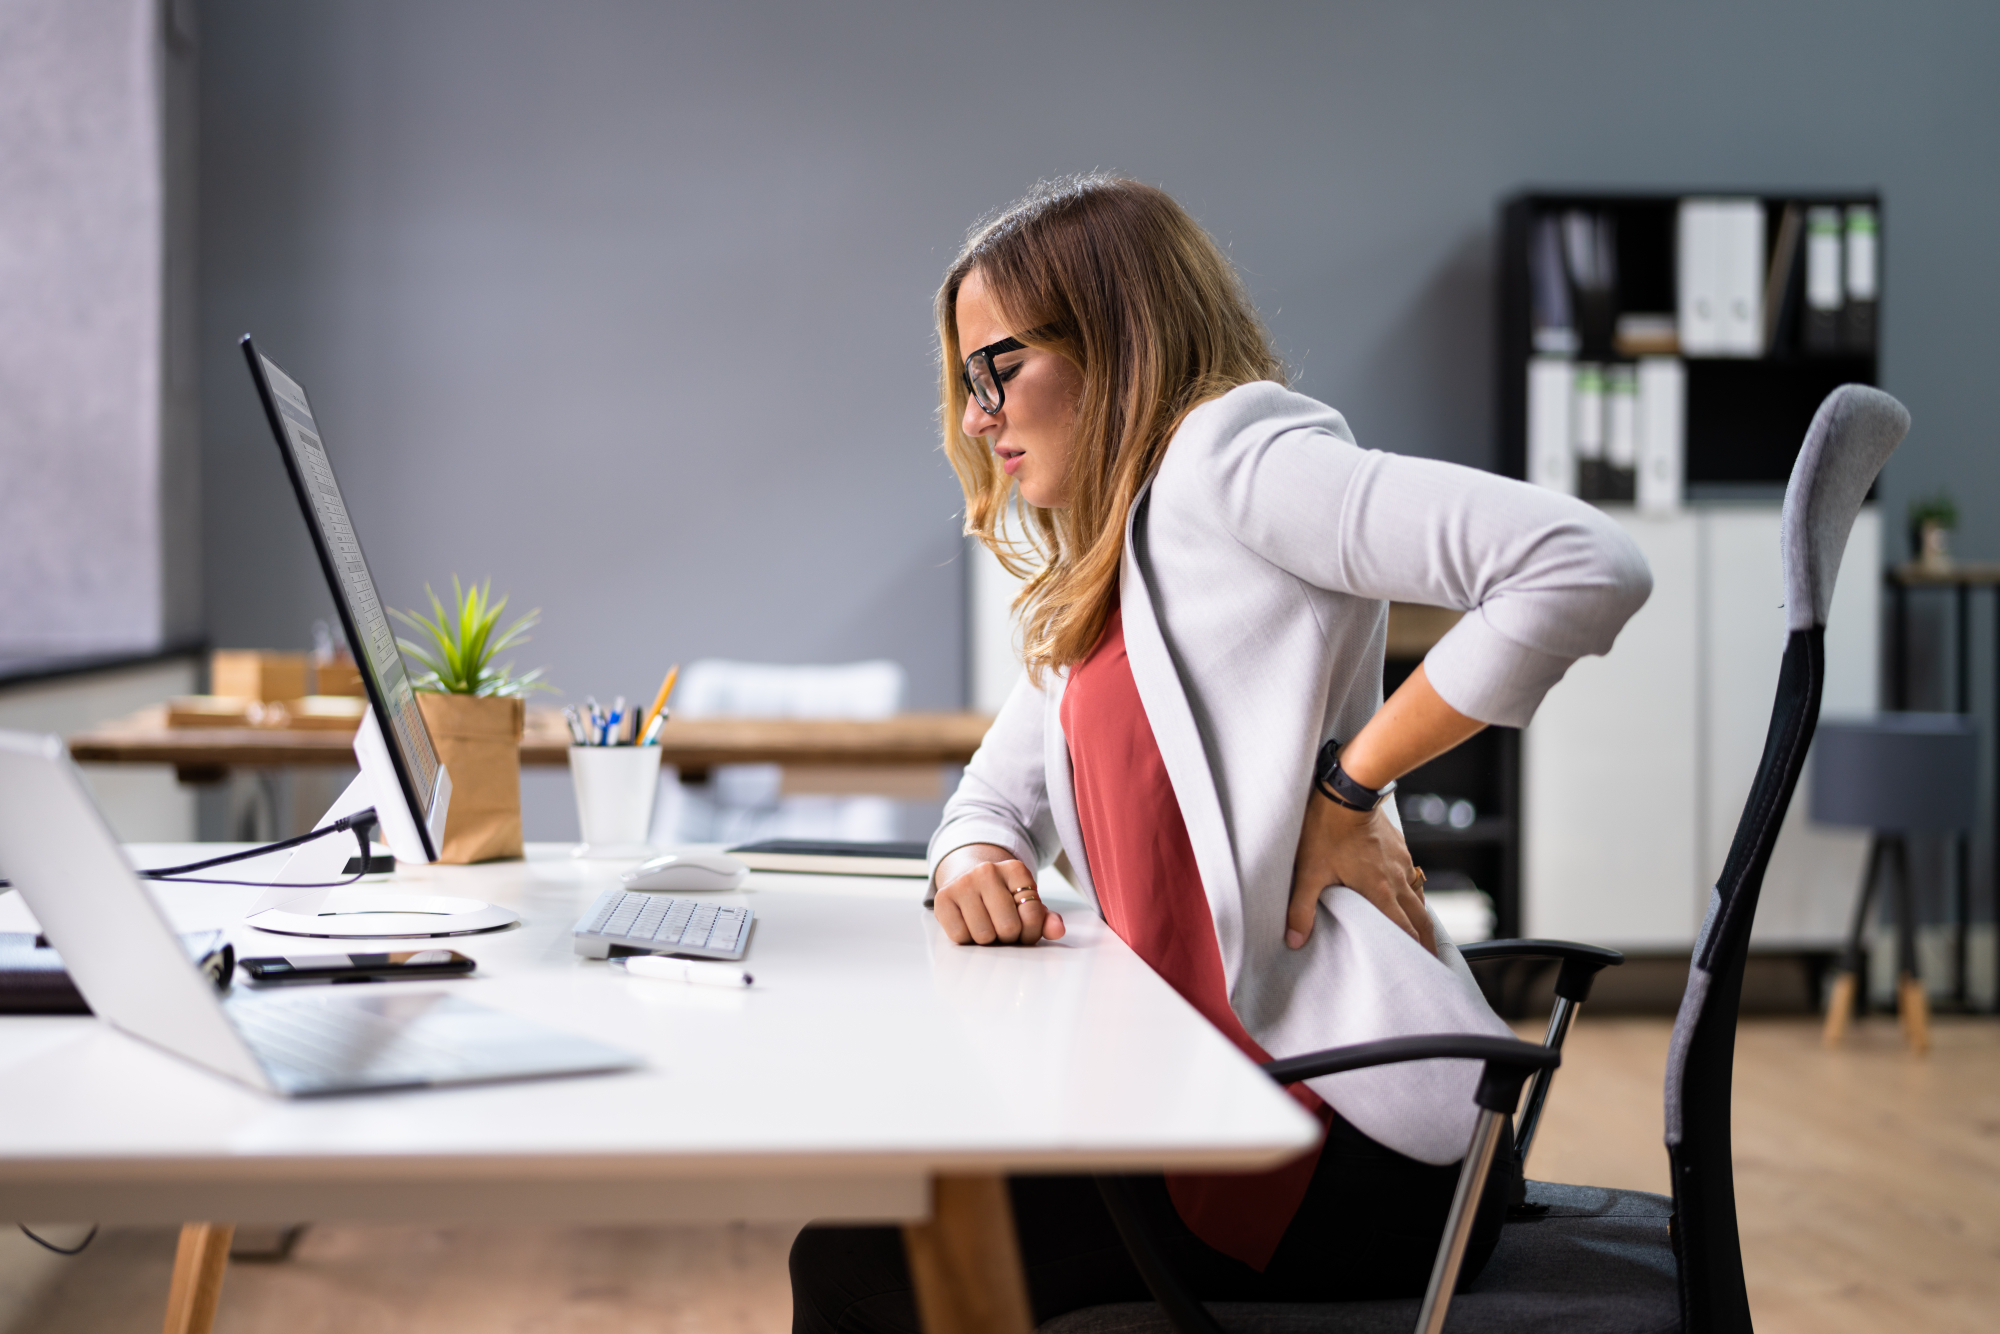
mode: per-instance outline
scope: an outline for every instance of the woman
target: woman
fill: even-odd
[[[1396,778],[1491,724],[1521,726],[1577,656],[1604,652],[1651,589],[1643,558],[1615,525],[1584,504],[1472,469],[1360,450],[1339,413],[1282,387],[1282,369],[1228,262],[1201,229],[1164,193],[1130,181],[1087,176],[1046,184],[970,236],[937,296],[947,452],[966,492],[967,527],[1028,581],[1019,604],[1028,672],[997,718],[930,842],[936,922],[958,945],[1033,944],[1066,928],[1036,894],[1037,870],[1065,851],[1074,883],[1134,950],[1253,1060],[1420,1032],[1507,1033],[1429,912],[1388,795]],[[1154,1177],[1141,1190],[1179,1270],[1204,1299],[1323,1300],[1410,1295],[1423,1290],[1474,1114],[1475,1067],[1427,1062],[1327,1077],[1290,1091],[1327,1129],[1317,1153],[1263,1175]],[[1146,1294],[1087,1180],[1017,1179],[1011,1188],[1035,1318]],[[900,1241],[894,1230],[811,1228],[792,1251],[796,1331],[916,1329]],[[1454,606],[1466,613],[1392,698],[1381,697],[1388,601]],[[1508,1190],[1487,1189],[1465,1268],[1475,1274],[1496,1241]],[[1004,527],[1017,512],[1031,529],[1024,542]]]

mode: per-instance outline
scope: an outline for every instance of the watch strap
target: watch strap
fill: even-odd
[[[1394,779],[1377,789],[1367,788],[1349,775],[1338,763],[1342,743],[1330,738],[1320,749],[1315,769],[1314,786],[1320,793],[1340,806],[1359,812],[1368,812],[1376,809],[1387,796],[1395,790],[1396,784]]]

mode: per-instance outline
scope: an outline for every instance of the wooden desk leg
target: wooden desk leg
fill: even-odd
[[[210,1334],[216,1313],[235,1225],[223,1223],[186,1223],[181,1231],[170,1289],[163,1334]]]
[[[932,1216],[928,1223],[905,1225],[904,1236],[922,1326],[927,1334],[1030,1334],[1032,1321],[1005,1177],[993,1176],[934,1178]]]
[[[1923,983],[1916,977],[1905,975],[1899,979],[1898,989],[1899,1003],[1899,1020],[1909,1046],[1913,1052],[1920,1055],[1928,1053],[1931,1045],[1928,998]]]
[[[1853,1012],[1858,981],[1855,973],[1844,971],[1837,974],[1832,987],[1824,1022],[1822,1038],[1824,1047],[1831,1049],[1839,1047],[1847,1033]]]

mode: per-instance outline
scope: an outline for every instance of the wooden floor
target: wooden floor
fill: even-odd
[[[1887,1020],[1869,1020],[1839,1053],[1823,1052],[1812,1020],[1746,1020],[1737,1063],[1736,1179],[1753,1310],[1762,1332],[1993,1331],[2000,1328],[2000,1022],[1941,1019],[1929,1059],[1908,1057]],[[532,1229],[327,1227],[310,1229],[289,1261],[232,1265],[223,1294],[218,1334],[780,1334],[790,1323],[785,1264],[791,1227]],[[1536,1178],[1666,1190],[1666,1164],[1660,1144],[1661,1078],[1670,1025],[1664,1020],[1586,1017],[1575,1028],[1530,1170]],[[174,1239],[166,1230],[112,1230],[0,1315],[6,1334],[152,1334],[161,1320]]]
[[[1762,1332],[2000,1331],[2000,1022],[1987,1018],[1938,1020],[1929,1057],[1911,1057],[1889,1019],[1867,1019],[1836,1053],[1821,1049],[1816,1018],[1745,1020],[1739,1031],[1735,1079],[1734,1159],[1740,1230],[1754,1320]],[[1668,1191],[1660,1081],[1671,1027],[1664,1019],[1586,1018],[1574,1031],[1528,1171],[1535,1178]]]

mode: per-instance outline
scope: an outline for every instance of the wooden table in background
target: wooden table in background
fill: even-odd
[[[684,780],[698,779],[717,764],[774,763],[798,769],[833,771],[965,763],[978,747],[992,721],[990,714],[967,712],[906,713],[878,721],[725,718],[673,719],[662,732],[663,763],[676,767]],[[347,767],[353,765],[351,732],[270,728],[169,728],[163,704],[67,738],[72,757],[86,763],[171,764],[185,783],[219,783],[232,768]],[[1390,606],[1387,631],[1390,656],[1420,658],[1457,622],[1460,612],[1397,602]],[[520,755],[523,766],[566,767],[570,740],[559,710],[530,707]],[[817,790],[845,790],[836,775],[828,772]]]
[[[877,721],[716,718],[671,721],[661,733],[662,759],[687,778],[719,764],[766,763],[823,768],[901,767],[963,763],[975,752],[992,720],[983,713],[908,713]],[[183,783],[217,782],[235,767],[352,766],[352,733],[261,728],[169,728],[163,704],[68,738],[71,755],[81,763],[173,764]],[[570,739],[559,712],[531,708],[521,748],[523,766],[567,766]]]

